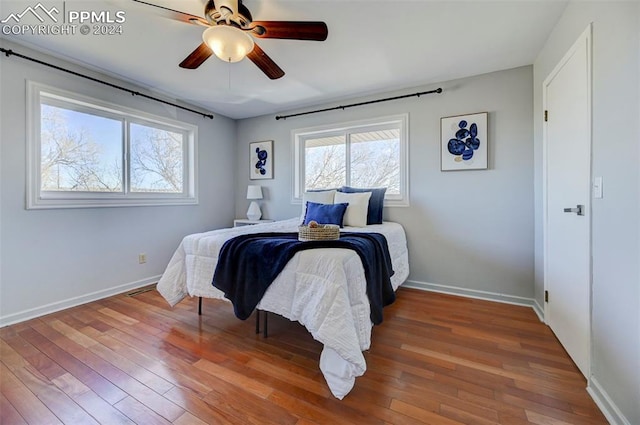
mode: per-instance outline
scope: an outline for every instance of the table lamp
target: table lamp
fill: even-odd
[[[247,199],[252,201],[251,202],[247,211],[247,217],[249,220],[256,221],[260,219],[262,215],[260,208],[258,204],[255,200],[259,199],[263,199],[262,191],[261,186],[257,185],[248,185],[247,194]]]

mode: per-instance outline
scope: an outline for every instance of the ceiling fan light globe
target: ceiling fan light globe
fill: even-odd
[[[239,29],[229,26],[217,25],[219,26],[213,26],[204,31],[203,36],[203,40],[218,58],[227,62],[237,62],[241,60],[254,49],[254,42],[251,36]]]

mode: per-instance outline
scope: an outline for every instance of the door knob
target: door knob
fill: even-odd
[[[575,213],[580,216],[584,216],[584,205],[576,205],[576,207],[574,208],[564,208],[564,212],[569,213]]]

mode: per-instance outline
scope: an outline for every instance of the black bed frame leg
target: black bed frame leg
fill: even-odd
[[[198,315],[202,315],[202,297],[199,297],[198,306]]]
[[[263,336],[265,339],[268,335],[268,312],[263,310],[264,314],[264,319]],[[256,334],[260,333],[260,322],[261,310],[256,309]]]
[[[264,311],[264,324],[263,333],[263,337],[266,338],[268,337],[268,312],[266,311]]]

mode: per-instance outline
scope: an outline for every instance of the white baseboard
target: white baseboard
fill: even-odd
[[[120,285],[110,288],[86,294],[60,301],[0,317],[0,327],[2,327],[21,322],[72,307],[101,299],[145,286],[157,282],[161,276],[160,275]]]
[[[428,291],[479,299],[523,306],[531,307],[543,322],[544,313],[535,299],[479,290],[469,289],[460,287],[445,285],[416,281],[408,280],[403,283],[403,287],[418,289]]]
[[[534,310],[534,311],[538,316],[540,321],[544,323],[547,323],[545,322],[544,313],[544,308],[541,306],[540,305],[536,299],[533,300],[534,303],[532,307]]]
[[[618,408],[604,389],[594,377],[590,378],[587,388],[587,391],[595,402],[604,415],[608,422],[612,425],[631,425],[631,423]]]

